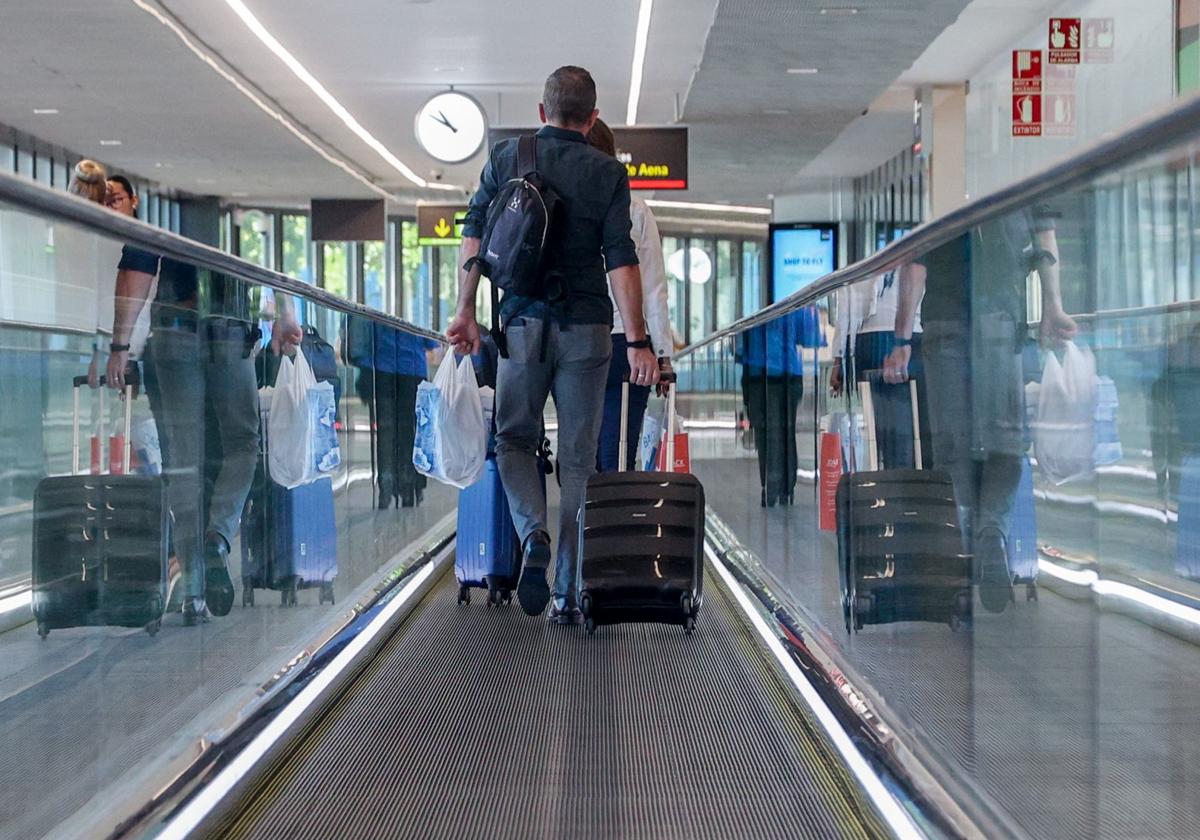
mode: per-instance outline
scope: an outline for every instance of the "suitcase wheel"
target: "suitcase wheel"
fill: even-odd
[[[323,605],[328,602],[331,605],[336,603],[333,587],[332,583],[326,583],[321,586],[319,597],[319,603]]]
[[[253,607],[255,604],[255,597],[253,587],[243,582],[242,601],[242,607]]]
[[[161,628],[162,622],[161,617],[149,623],[145,626],[145,630],[151,637],[155,637]]]
[[[37,629],[38,636],[44,641],[49,635],[50,631],[45,622],[38,622]]]
[[[465,585],[460,585],[457,598],[457,604],[465,604],[469,605],[471,599],[470,588],[464,584]]]
[[[589,617],[585,622],[585,628],[589,636],[593,636],[595,633],[597,625],[594,619]]]
[[[281,606],[286,607],[297,607],[297,587],[295,578],[293,578],[281,592]]]
[[[957,632],[970,625],[972,602],[971,596],[969,592],[960,592],[955,599],[955,607],[949,619],[949,626],[953,632]]]
[[[690,594],[684,594],[681,598],[681,608],[685,617],[683,625],[685,634],[689,636],[693,634],[696,622],[695,617],[696,609]]]
[[[1031,581],[1026,584],[1026,602],[1037,602],[1039,599],[1039,595],[1037,583],[1035,581]]]

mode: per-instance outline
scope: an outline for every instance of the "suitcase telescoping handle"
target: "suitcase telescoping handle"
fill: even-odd
[[[629,396],[630,385],[627,377],[622,383],[622,393],[620,417],[618,472],[627,472]],[[676,389],[672,386],[668,391],[667,400],[668,406],[666,428],[666,450],[665,471],[674,472],[675,466],[675,449],[674,430],[676,423]]]
[[[78,475],[80,470],[80,389],[89,384],[89,378],[85,375],[73,377],[72,474]],[[123,472],[128,475],[131,461],[131,423],[133,398],[132,393],[133,387],[132,383],[127,383],[124,391],[123,450],[122,456]],[[106,377],[101,376],[98,383],[99,387],[100,409],[99,415],[102,419],[106,417]]]
[[[866,431],[869,471],[876,471],[879,467],[878,462],[877,441],[872,391],[871,390],[872,376],[858,384]],[[909,383],[914,446],[914,465],[917,470],[923,469],[923,453],[920,432],[917,380],[910,378]]]

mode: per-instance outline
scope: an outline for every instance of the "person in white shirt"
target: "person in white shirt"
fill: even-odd
[[[633,237],[641,270],[644,320],[662,372],[669,373],[673,341],[668,304],[668,288],[660,235],[654,216],[642,199],[632,195],[630,211]],[[603,419],[598,443],[597,468],[598,472],[613,472],[619,468],[621,390],[623,381],[629,377],[624,328],[621,315],[614,299],[613,306],[613,346],[605,395]],[[651,391],[651,387],[631,384],[628,415],[626,465],[633,470],[643,420]],[[611,129],[599,118],[587,136],[593,148],[616,157],[615,139]],[[664,382],[658,386],[661,394],[669,386]]]
[[[906,469],[915,466],[911,395],[909,384],[890,384],[883,381],[882,370],[895,342],[895,321],[899,301],[897,271],[893,269],[877,277],[837,291],[836,330],[834,344],[834,364],[829,385],[834,396],[840,395],[846,380],[871,383],[876,430],[877,453],[881,469]],[[910,365],[910,374],[917,382],[923,465],[927,468],[931,465],[932,448],[929,440],[928,417],[923,398],[924,377],[921,372],[920,349],[922,331],[919,308],[914,320],[911,342],[913,361]]]

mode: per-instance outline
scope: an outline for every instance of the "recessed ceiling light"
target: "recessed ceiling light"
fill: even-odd
[[[238,198],[247,197],[251,194],[249,192],[241,191],[236,191],[231,193],[231,196]]]
[[[435,67],[434,72],[439,74],[444,73],[459,73],[464,72],[464,66],[442,66],[440,67]]]
[[[199,184],[212,184],[216,183],[216,179],[210,178],[204,177],[206,178],[197,178],[196,181]]]
[[[32,112],[36,115],[55,115],[59,114],[59,109],[55,108],[34,108]]]
[[[794,75],[813,75],[819,72],[819,68],[807,67],[794,67],[790,68],[787,68],[786,73]]]
[[[100,140],[99,143],[100,146],[119,146],[123,144],[121,140],[108,139],[110,140]]]
[[[767,115],[788,115],[792,112],[787,109],[766,108],[762,110],[762,114]]]
[[[630,91],[627,103],[626,124],[632,127],[636,122],[642,85],[649,30],[653,8],[653,0],[641,0],[635,32],[634,50],[631,71]]]
[[[819,11],[822,15],[837,16],[851,16],[859,14],[859,8],[845,7],[839,8],[823,8]]]

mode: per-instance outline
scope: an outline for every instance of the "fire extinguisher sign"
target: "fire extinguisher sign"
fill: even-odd
[[[1012,137],[1041,137],[1043,132],[1042,123],[1043,99],[1042,94],[1014,94],[1012,96]]]

